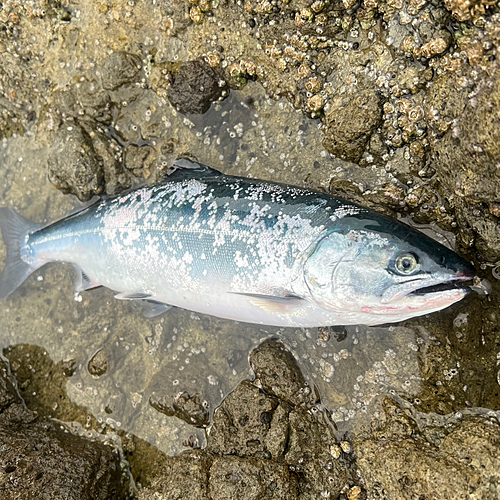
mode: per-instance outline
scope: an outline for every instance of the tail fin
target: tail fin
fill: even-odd
[[[32,222],[19,215],[14,211],[8,208],[2,207],[0,210],[0,228],[7,251],[6,263],[0,281],[0,299],[4,299],[20,286],[30,274],[34,272],[39,266],[30,265],[21,259],[21,250],[27,235],[37,229],[39,225]]]

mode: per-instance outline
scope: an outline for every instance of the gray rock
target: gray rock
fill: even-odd
[[[420,433],[415,421],[394,404],[386,402],[386,423],[366,440],[356,442],[355,447],[359,466],[366,481],[368,491],[384,491],[383,499],[401,498],[406,499],[429,498],[456,500],[465,498],[477,500],[500,498],[500,461],[498,453],[498,444],[500,440],[500,427],[498,423],[481,418],[474,418],[458,423],[452,431],[437,445],[424,438]]]
[[[170,102],[176,109],[182,113],[205,113],[209,109],[211,102],[218,100],[226,89],[225,84],[221,85],[220,82],[224,80],[219,73],[203,60],[194,60],[182,64],[167,94]]]
[[[49,179],[57,188],[66,193],[71,193],[77,196],[81,201],[85,201],[102,192],[104,177],[101,161],[94,148],[91,138],[87,132],[75,122],[63,124],[59,129],[54,140],[53,149],[48,161],[48,171]]]
[[[99,377],[106,373],[108,366],[108,362],[106,350],[100,349],[91,358],[88,363],[87,368],[90,374],[96,377]]]
[[[208,405],[203,403],[198,393],[192,395],[184,391],[175,396],[171,402],[168,397],[152,393],[150,399],[150,405],[158,411],[168,416],[175,416],[196,427],[206,427],[209,423],[209,409]]]
[[[210,471],[209,487],[212,500],[232,500],[236,499],[255,500],[279,500],[284,499],[291,500],[299,498],[299,489],[295,477],[291,475],[286,465],[277,464],[267,460],[251,459],[244,459],[233,457],[223,457],[215,459]]]
[[[251,352],[249,359],[256,378],[260,383],[264,391],[279,398],[280,399],[294,405],[304,401],[309,391],[303,375],[293,355],[282,343],[271,340],[266,340]]]
[[[14,389],[11,384],[7,377],[7,372],[6,368],[4,364],[0,362],[0,413],[7,408],[17,400],[16,395]]]
[[[102,85],[104,89],[111,90],[115,90],[125,84],[135,81],[141,69],[141,60],[138,56],[124,52],[116,52],[107,57],[103,64],[101,72],[102,78]]]
[[[148,488],[142,491],[139,495],[139,500],[148,500],[154,498],[160,498],[163,500],[185,500],[189,499],[204,500],[208,500],[212,498],[209,494],[208,484],[210,467],[213,459],[211,456],[200,450],[195,450],[183,453],[176,457],[168,457],[167,462],[163,467],[161,476],[156,477]]]
[[[19,403],[12,387],[7,380],[3,365],[0,370],[0,418],[0,499],[7,500],[21,499],[26,500],[64,499],[71,500],[107,500],[125,498],[125,488],[122,478],[119,455],[115,450],[99,441],[91,441],[83,437],[71,434],[58,423],[47,419],[39,418],[32,412]]]
[[[372,90],[366,90],[350,100],[345,106],[339,107],[333,107],[325,113],[326,127],[325,139],[323,143],[325,148],[336,156],[343,157],[348,160],[355,162],[359,161],[373,132],[378,126],[382,117],[382,104],[378,95]]]
[[[215,410],[210,436],[207,446],[208,452],[224,455],[234,455],[246,457],[256,456],[271,458],[271,454],[265,445],[265,438],[270,429],[270,425],[273,419],[273,415],[279,403],[277,399],[268,395],[248,381],[243,381],[222,403],[220,407]]]
[[[460,226],[469,226],[477,238],[476,247],[488,261],[496,261],[500,256],[500,212],[497,207],[500,202],[499,186],[500,182],[500,171],[498,167],[500,160],[500,120],[494,111],[500,107],[500,79],[491,79],[485,82],[472,101],[468,98],[466,92],[457,90],[456,80],[452,76],[444,75],[437,79],[434,86],[429,93],[426,104],[429,113],[439,111],[438,118],[431,123],[435,133],[430,146],[435,159],[435,164],[443,192],[452,194],[446,195],[458,212]],[[443,133],[439,128],[447,123],[454,123]],[[471,243],[465,235],[467,245]]]

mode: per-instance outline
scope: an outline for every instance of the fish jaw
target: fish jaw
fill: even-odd
[[[437,311],[441,310],[461,300],[470,293],[471,289],[463,283],[469,281],[472,277],[465,275],[459,275],[449,279],[436,277],[424,279],[414,280],[409,283],[394,286],[385,291],[383,299],[379,304],[373,305],[366,305],[361,308],[362,313],[386,315],[392,316],[409,314],[415,316]],[[395,291],[390,289],[400,287]]]

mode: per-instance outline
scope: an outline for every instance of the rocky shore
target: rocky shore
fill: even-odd
[[[258,177],[328,191],[431,230],[474,263],[481,278],[491,281],[491,293],[456,306],[449,314],[435,315],[390,328],[287,332],[255,331],[246,326],[174,312],[166,319],[148,323],[132,305],[115,303],[105,290],[73,295],[68,271],[52,268],[31,280],[0,308],[0,498],[276,499],[500,499],[500,319],[498,311],[500,288],[500,11],[497,3],[486,0],[256,0],[104,1],[4,0],[0,8],[0,200],[36,220],[51,220],[69,212],[74,203],[68,192],[85,202],[97,195],[113,195],[141,182],[158,182],[178,156],[187,155],[230,174]]]

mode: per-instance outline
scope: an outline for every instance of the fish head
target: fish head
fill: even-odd
[[[327,233],[312,249],[304,265],[304,278],[312,299],[324,309],[352,313],[362,324],[376,324],[395,322],[442,309],[460,300],[468,294],[471,289],[464,284],[476,275],[474,267],[455,252],[422,233],[394,219],[374,213],[369,217],[364,218],[351,218],[338,226],[337,230]]]

